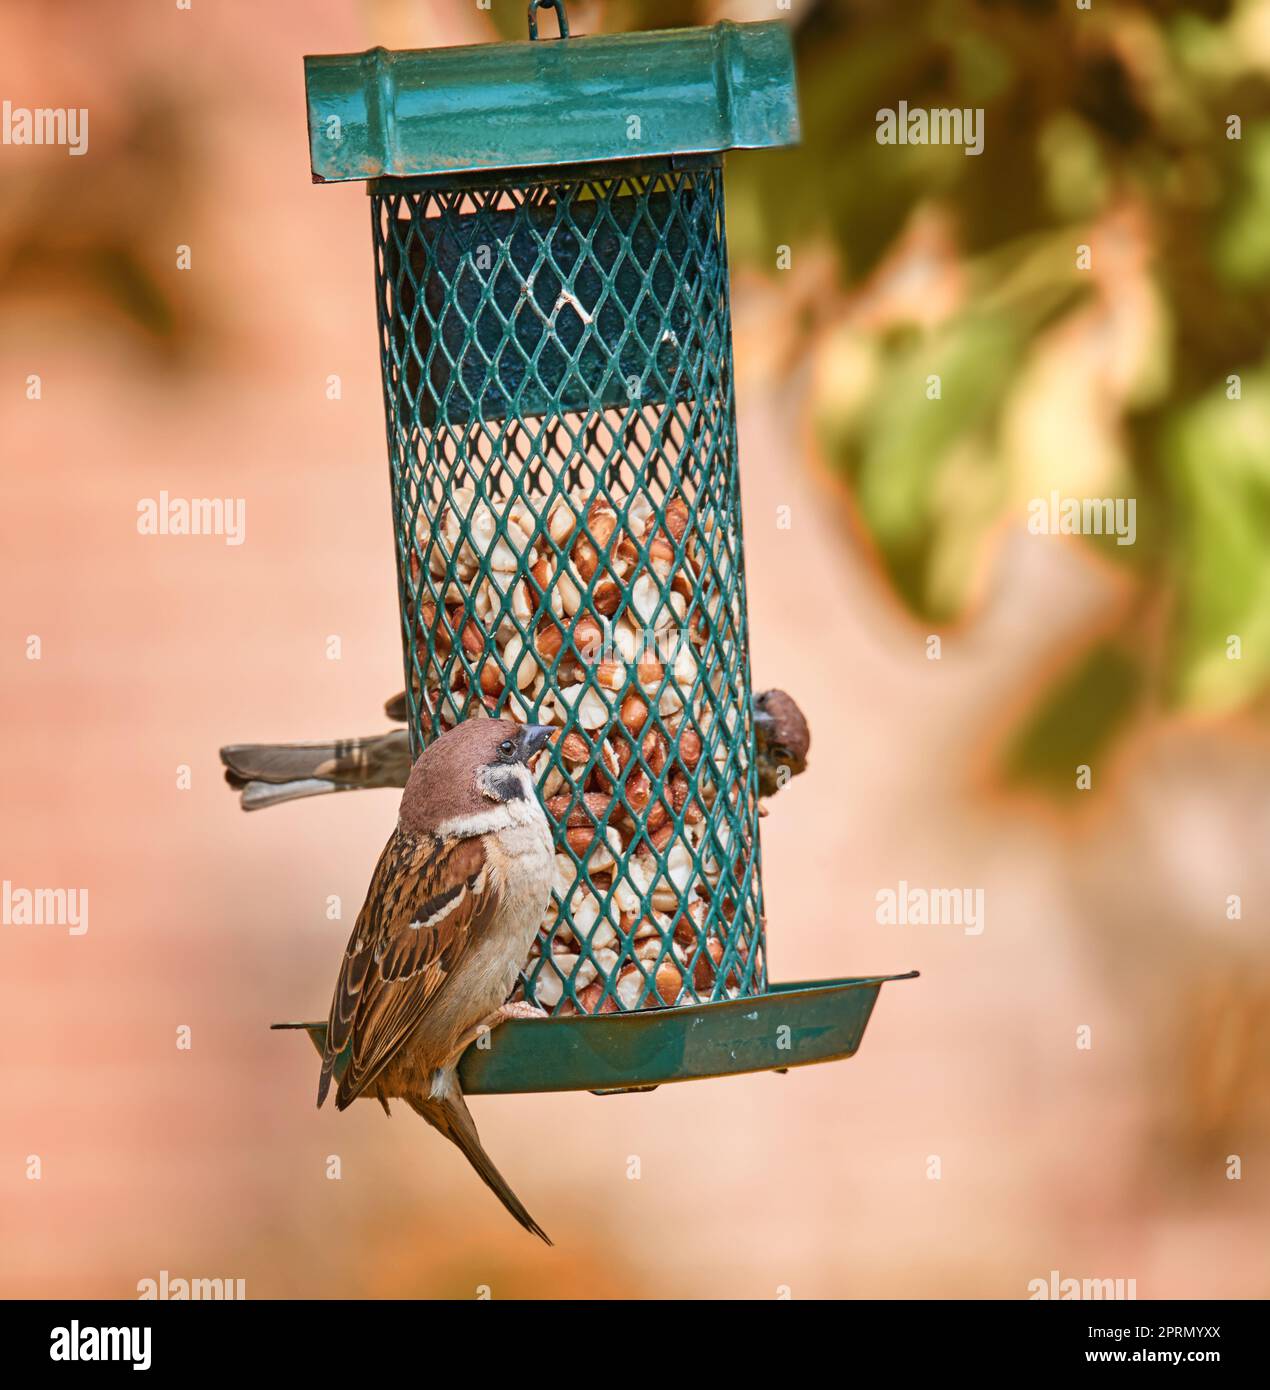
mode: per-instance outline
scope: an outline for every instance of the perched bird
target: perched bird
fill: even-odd
[[[430,744],[410,770],[396,827],[380,858],[345,953],[332,1003],[318,1091],[320,1107],[334,1081],[338,1110],[362,1096],[377,1098],[387,1111],[389,1099],[400,1098],[456,1145],[520,1224],[551,1243],[506,1183],[482,1146],[456,1076],[459,1057],[478,1036],[510,1017],[546,1017],[532,1004],[507,1004],[550,898],[553,866],[552,835],[527,764],[555,731],[549,726],[520,726],[504,720],[474,719],[455,727]]]
[[[303,797],[351,789],[405,786],[411,767],[408,734],[403,728],[379,735],[330,743],[232,745],[219,750],[229,785],[240,790],[243,810],[254,810]],[[788,778],[804,771],[810,739],[807,723],[795,701],[781,690],[768,690],[753,699],[761,796],[772,797]],[[405,692],[387,701],[384,709],[390,719],[407,719]]]
[[[760,796],[771,797],[792,777],[805,771],[810,743],[810,730],[804,715],[792,697],[777,688],[760,693],[753,700]]]

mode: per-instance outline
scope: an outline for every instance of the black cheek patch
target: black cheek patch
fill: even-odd
[[[518,772],[509,770],[503,772],[495,773],[490,780],[497,794],[502,801],[507,801],[526,798],[525,788]]]

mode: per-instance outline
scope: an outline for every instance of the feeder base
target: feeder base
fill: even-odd
[[[460,1082],[466,1095],[583,1090],[604,1094],[653,1089],[659,1084],[794,1067],[847,1058],[855,1054],[883,983],[917,977],[918,971],[905,974],[771,985],[767,993],[731,1001],[594,1016],[507,1021],[491,1035],[488,1048],[470,1047],[459,1063]],[[274,1028],[306,1030],[320,1054],[323,1050],[327,1024],[323,1022],[273,1024]]]

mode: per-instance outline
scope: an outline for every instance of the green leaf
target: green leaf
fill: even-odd
[[[1117,641],[1107,640],[1092,649],[1067,676],[1051,686],[1010,743],[1003,759],[1006,781],[1027,784],[1065,801],[1086,794],[1077,789],[1077,767],[1089,765],[1097,788],[1105,765],[1099,759],[1134,712],[1144,685],[1142,667]]]
[[[987,440],[1031,326],[1012,314],[978,314],[960,320],[932,339],[919,335],[892,350],[880,372],[876,390],[850,443],[821,431],[827,448],[838,444],[837,461],[853,481],[863,517],[891,577],[910,608],[936,620],[954,615],[964,596],[959,580],[969,581],[971,565],[954,576],[947,565],[934,567],[942,532],[968,524],[967,509],[957,505],[958,489],[940,486],[948,470],[956,468],[964,479],[984,472],[974,462],[988,454]],[[1004,475],[996,469],[996,489],[1004,488]],[[930,399],[936,377],[939,398]]]
[[[1228,217],[1216,237],[1215,262],[1218,269],[1231,283],[1242,286],[1261,284],[1270,278],[1270,235],[1266,232],[1270,219],[1270,122],[1262,121],[1245,128],[1240,146],[1242,157],[1240,161],[1241,187]]]
[[[1228,399],[1228,390],[1216,390],[1173,414],[1164,436],[1164,455],[1174,493],[1179,537],[1174,564],[1180,604],[1170,683],[1173,700],[1184,707],[1212,712],[1230,711],[1258,697],[1270,680],[1270,373],[1263,371],[1243,375],[1240,400]],[[1232,659],[1231,638],[1239,639],[1239,655]]]

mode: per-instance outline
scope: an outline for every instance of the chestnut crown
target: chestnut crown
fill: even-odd
[[[420,833],[433,833],[448,823],[479,816],[496,804],[535,796],[527,762],[543,748],[554,730],[550,726],[522,725],[510,721],[479,718],[465,722],[446,732],[425,748],[412,767],[401,802],[400,821],[403,828]]]

